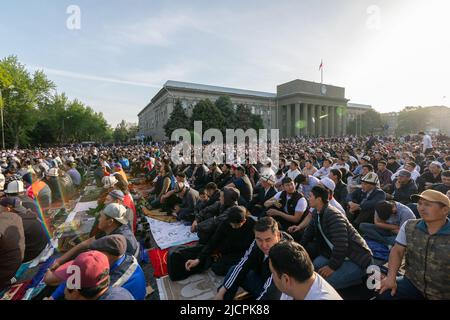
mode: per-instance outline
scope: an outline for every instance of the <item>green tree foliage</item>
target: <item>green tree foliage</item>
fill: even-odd
[[[420,131],[424,131],[428,123],[430,114],[427,108],[417,107],[406,107],[399,113],[398,118],[398,124],[396,132],[399,135],[414,133],[416,133]]]
[[[113,133],[114,142],[117,143],[127,143],[129,142],[136,137],[138,131],[138,127],[136,124],[128,123],[123,120],[116,127]]]
[[[112,132],[102,113],[98,113],[78,100],[70,101],[64,93],[58,94],[55,90],[55,84],[49,80],[41,70],[30,74],[14,55],[0,60],[0,88],[3,97],[4,107],[5,141],[7,147],[15,147],[42,144],[56,144],[75,143],[88,140],[102,142],[112,138]]]
[[[188,130],[192,129],[192,125],[191,125],[189,117],[186,114],[183,108],[180,100],[177,100],[174,107],[173,111],[170,116],[168,121],[164,127],[165,132],[166,136],[170,138],[173,132],[177,129],[179,129],[184,128]]]
[[[360,117],[358,116],[357,120],[350,121],[347,128],[347,134],[359,134],[365,135],[374,134],[379,134],[383,133],[384,124],[381,118],[381,114],[373,110],[369,110]],[[361,134],[360,130],[362,131]]]
[[[255,129],[258,132],[259,129],[263,129],[265,128],[263,120],[260,115],[252,115],[251,118],[251,128]]]
[[[225,125],[225,120],[220,111],[209,99],[205,99],[198,102],[194,107],[190,121],[192,124],[196,121],[202,121],[203,131],[205,131],[212,128],[217,129],[224,131]]]
[[[221,96],[215,101],[215,105],[220,111],[224,119],[224,125],[226,129],[233,129],[237,128],[237,118],[236,113],[233,107],[233,104],[229,96]]]
[[[21,64],[15,56],[10,56],[0,61],[0,69],[2,69],[3,79],[7,73],[11,83],[10,88],[1,86],[4,106],[5,134],[7,143],[17,148],[21,143],[26,145],[30,143],[30,135],[36,124],[37,109],[42,105],[49,102],[51,98],[51,92],[55,87],[54,83],[47,79],[46,75],[41,71],[37,71],[31,74],[26,70],[25,66]]]
[[[252,128],[252,114],[250,108],[249,108],[244,105],[241,104],[237,106],[236,112],[237,122],[237,126],[235,127],[245,130]]]

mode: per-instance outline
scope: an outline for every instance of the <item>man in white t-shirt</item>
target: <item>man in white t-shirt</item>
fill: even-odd
[[[306,212],[308,205],[306,198],[300,193],[296,191],[294,182],[290,177],[285,177],[282,182],[284,191],[278,193],[272,198],[266,201],[264,205],[267,209],[267,216],[271,216],[279,222],[281,226],[281,230],[285,231],[293,225],[296,225],[300,223],[304,220],[308,213]]]
[[[282,241],[272,247],[269,253],[269,266],[272,273],[272,280],[276,286],[283,294],[279,300],[342,300],[342,298],[330,284],[318,274],[314,272],[314,266],[306,250],[299,244],[295,242]]]
[[[339,157],[336,163],[332,165],[331,169],[338,169],[345,168],[347,172],[351,171],[349,166],[344,158],[345,157]]]
[[[301,171],[299,169],[299,163],[296,161],[294,160],[290,162],[290,170],[287,171],[286,175],[293,180],[300,174],[301,174]]]
[[[427,155],[433,151],[433,148],[432,141],[431,137],[423,132],[420,132],[419,135],[420,136],[422,137],[423,152]]]

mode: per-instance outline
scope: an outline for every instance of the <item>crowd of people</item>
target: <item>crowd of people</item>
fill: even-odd
[[[0,200],[0,291],[8,287],[21,264],[37,257],[50,241],[38,216],[59,201],[64,203],[75,197],[86,182],[86,175],[92,169],[96,185],[105,189],[98,201],[99,215],[89,238],[56,259],[45,276],[46,284],[57,287],[49,299],[128,300],[145,298],[147,284],[138,260],[140,245],[136,237],[139,219],[129,186],[128,178],[143,176],[151,186],[147,209],[162,211],[190,225],[199,238],[198,245],[175,248],[169,252],[169,276],[174,280],[181,280],[210,268],[225,280],[217,291],[216,300],[233,300],[241,287],[254,299],[291,300],[342,299],[342,290],[366,284],[368,266],[386,263],[375,256],[374,251],[380,245],[388,249],[388,270],[374,296],[379,299],[450,299],[450,264],[448,251],[450,247],[450,224],[448,216],[450,207],[450,149],[445,139],[433,139],[423,132],[406,138],[378,137],[297,138],[281,140],[279,144],[280,159],[278,167],[270,160],[253,164],[244,158],[229,164],[175,164],[171,158],[172,144],[160,144],[108,147],[99,146],[3,151],[1,160],[0,189],[4,194]],[[69,283],[70,271],[75,265],[81,270],[81,288],[73,288]],[[398,281],[398,274],[404,264],[404,276]]]

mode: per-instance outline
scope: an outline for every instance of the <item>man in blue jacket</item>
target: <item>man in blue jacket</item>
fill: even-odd
[[[379,180],[377,174],[373,172],[370,172],[361,179],[361,188],[354,191],[350,196],[350,201],[348,202],[349,208],[349,212],[348,217],[354,226],[358,230],[361,223],[374,223],[375,204],[386,199],[386,195],[384,191],[380,189]]]
[[[110,266],[109,271],[111,287],[121,287],[127,289],[131,294],[135,300],[144,300],[146,295],[146,282],[144,273],[137,261],[136,258],[126,253],[127,244],[124,235],[109,235],[95,241],[90,245],[89,249],[101,252],[108,258]],[[60,299],[64,296],[64,290],[66,286],[66,282],[61,283],[61,279],[58,278],[55,272],[49,271],[46,275],[44,280],[46,284],[54,286],[59,285],[55,292],[52,294],[51,299],[55,300]]]

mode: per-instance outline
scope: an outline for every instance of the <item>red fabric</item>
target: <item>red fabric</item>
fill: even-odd
[[[16,284],[10,287],[10,289],[6,292],[5,292],[3,296],[0,300],[6,300],[15,301],[22,300],[28,288],[31,283],[31,280],[28,280],[28,281],[21,283]]]
[[[146,168],[150,171],[152,171],[153,167],[153,165],[152,161],[147,161],[145,165]]]
[[[164,250],[156,249],[152,249],[148,250],[148,255],[149,257],[154,270],[154,276],[158,278],[161,277],[168,275],[167,264],[168,252],[170,248]],[[185,245],[189,246],[194,246],[198,244],[198,240],[187,244]]]
[[[157,278],[163,277],[167,275],[168,275],[167,266],[167,258],[169,249],[162,250],[158,249],[151,249],[147,252],[154,270],[154,276]]]
[[[34,199],[34,193],[32,187],[33,186],[29,186],[26,191],[27,196],[32,199]]]
[[[134,204],[133,198],[132,197],[130,193],[126,194],[123,202],[124,206],[131,209],[133,212],[133,223],[132,228],[133,226],[133,232],[136,232],[137,226],[137,215],[136,208]]]

